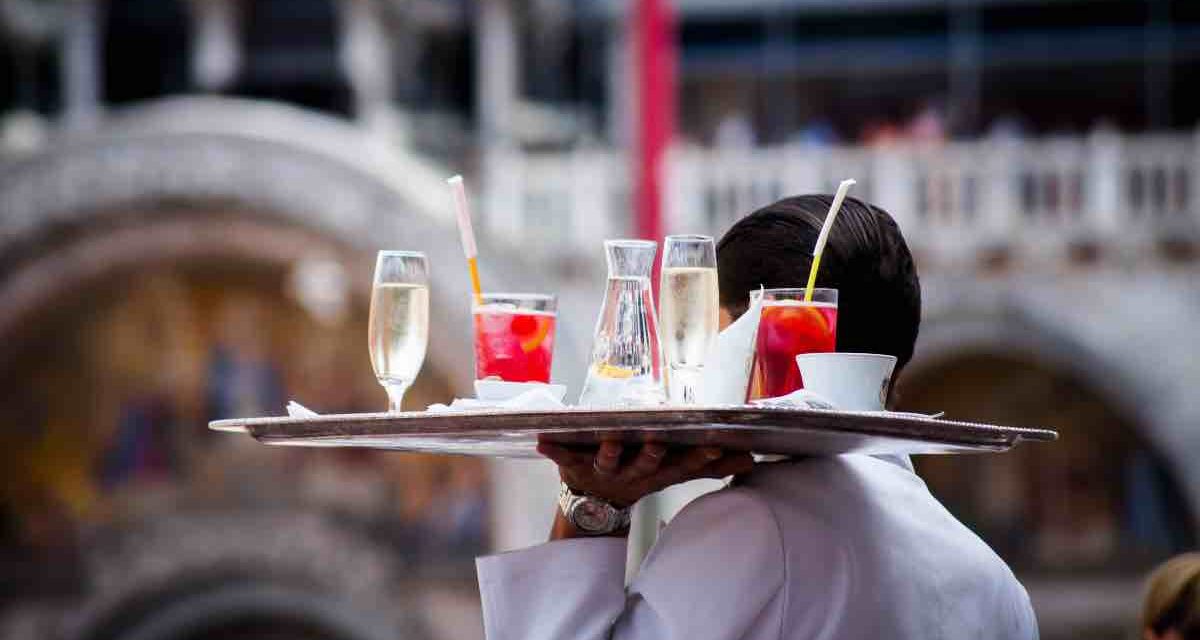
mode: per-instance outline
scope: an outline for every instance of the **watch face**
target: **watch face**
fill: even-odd
[[[583,500],[577,504],[573,514],[573,519],[576,525],[585,531],[604,531],[610,527],[611,514],[609,509],[602,504],[591,500]]]

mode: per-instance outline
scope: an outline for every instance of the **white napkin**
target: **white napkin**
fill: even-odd
[[[442,404],[432,404],[426,410],[432,413],[444,413],[491,409],[531,410],[529,411],[561,409],[566,406],[549,390],[542,388],[533,388],[518,395],[502,401],[485,401],[473,398],[457,398],[450,405]]]
[[[806,389],[799,389],[786,395],[777,397],[760,399],[751,401],[753,405],[765,406],[790,407],[825,410],[838,410],[837,406],[831,401],[817,393]]]
[[[749,383],[762,304],[760,295],[740,318],[721,331],[707,355],[697,395],[700,404],[711,405],[742,404],[745,400]]]
[[[838,411],[843,410],[853,411],[857,413],[897,416],[904,416],[937,419],[945,415],[943,411],[931,414],[893,411],[888,410],[846,409],[837,406],[834,402],[815,392],[805,389],[800,389],[783,396],[754,400],[749,404],[771,407],[789,407],[809,409]]]
[[[313,411],[293,400],[288,402],[286,409],[289,417],[294,418],[307,418],[320,416],[317,412]]]

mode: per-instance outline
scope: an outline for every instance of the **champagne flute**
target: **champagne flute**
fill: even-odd
[[[701,378],[705,359],[717,335],[719,320],[719,298],[715,248],[713,237],[700,235],[672,235],[665,238],[661,278],[660,297],[661,321],[668,372],[668,391],[671,402],[679,404],[696,404],[696,388]]]
[[[428,262],[424,253],[411,251],[379,251],[373,283],[369,323],[369,349],[373,368],[377,378],[386,391],[389,399],[389,412],[400,412],[403,396],[414,380],[423,363],[427,349],[429,317]]]

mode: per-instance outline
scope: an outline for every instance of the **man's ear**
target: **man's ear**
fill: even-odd
[[[900,398],[900,394],[897,390],[897,382],[900,378],[900,374],[903,369],[903,367],[894,370],[890,379],[888,390],[886,396],[885,409],[894,410]]]

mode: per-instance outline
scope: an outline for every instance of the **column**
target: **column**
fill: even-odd
[[[513,15],[511,0],[477,0],[476,35],[476,78],[477,120],[481,143],[485,148],[511,143],[512,126],[518,89],[518,47]]]
[[[68,4],[64,24],[65,30],[60,41],[61,57],[60,69],[64,108],[64,121],[68,128],[91,128],[97,121],[101,110],[99,85],[101,73],[99,57],[98,11],[95,0],[77,0]]]
[[[240,65],[240,55],[236,11],[230,0],[201,0],[193,3],[194,41],[192,55],[192,71],[195,85],[204,91],[219,92],[229,87],[235,79]]]
[[[519,52],[513,16],[512,0],[476,0],[476,114],[478,137],[481,154],[484,227],[495,236],[510,238],[520,237],[520,213],[516,207],[520,202],[520,181],[515,179],[512,163],[517,148],[512,129],[517,102]]]
[[[391,62],[386,35],[383,31],[380,7],[374,0],[344,0],[341,5],[343,19],[341,28],[343,36],[340,55],[342,64],[352,84],[355,103],[354,107],[355,115],[364,126],[383,137],[393,133],[390,118],[390,101],[393,88]]]

